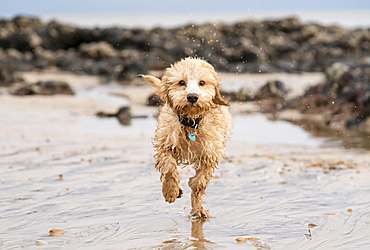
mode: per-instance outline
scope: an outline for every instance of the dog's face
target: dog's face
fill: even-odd
[[[227,101],[221,97],[219,90],[220,86],[217,74],[212,66],[204,60],[193,58],[185,58],[166,69],[165,73],[161,80],[155,78],[151,76],[144,76],[144,79],[153,86],[158,87],[156,93],[178,114],[190,117],[199,115],[218,105],[228,105]]]

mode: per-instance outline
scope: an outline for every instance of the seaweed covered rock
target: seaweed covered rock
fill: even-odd
[[[140,61],[139,60],[135,61],[127,60],[123,62],[121,66],[117,72],[116,77],[117,81],[119,81],[124,84],[131,83],[135,84],[137,82],[142,82],[138,79],[139,74],[147,74],[148,70],[145,64],[146,63],[140,63]]]
[[[370,65],[370,29],[348,29],[337,26],[325,26],[313,23],[307,24],[302,23],[296,18],[288,18],[279,20],[251,21],[241,21],[233,24],[209,23],[200,25],[192,24],[167,29],[158,27],[151,29],[135,28],[131,29],[118,27],[88,29],[65,24],[54,21],[44,24],[40,19],[32,17],[19,17],[8,20],[0,20],[0,45],[5,55],[0,56],[0,63],[8,63],[13,65],[16,70],[28,70],[55,67],[65,71],[80,71],[88,74],[99,75],[112,79],[125,82],[135,80],[131,73],[143,74],[142,70],[162,70],[175,61],[187,56],[202,57],[208,60],[218,71],[242,73],[277,72],[324,72],[326,68],[336,62],[346,63],[352,68],[362,65],[366,67]],[[134,72],[131,65],[138,65]]]
[[[9,89],[9,93],[13,95],[17,95],[21,96],[28,95],[54,95],[58,94],[67,95],[74,95],[74,92],[67,82],[60,81],[39,81],[33,84],[23,83],[18,83],[13,86]]]
[[[108,43],[104,41],[99,41],[101,42],[87,43],[81,44],[79,48],[79,52],[82,57],[90,58],[95,59],[101,59],[114,58],[118,57],[118,53],[111,44]]]
[[[288,93],[288,91],[285,86],[284,83],[278,80],[271,80],[261,87],[256,96],[256,99],[260,99],[277,98],[285,99]]]
[[[150,95],[147,100],[146,105],[149,106],[161,106],[165,103],[164,102],[158,95],[153,93],[153,94]]]
[[[7,64],[3,64],[0,68],[0,87],[5,87],[9,86],[14,83],[23,81],[24,80],[17,76],[15,69],[12,65]]]
[[[303,96],[292,100],[288,103],[290,108],[296,109],[305,114],[320,114],[324,120],[321,125],[334,129],[359,128],[368,131],[368,125],[360,125],[365,122],[367,124],[370,116],[370,68],[363,68],[357,67],[352,69],[346,65],[339,63],[335,63],[326,70],[326,82],[309,88]]]

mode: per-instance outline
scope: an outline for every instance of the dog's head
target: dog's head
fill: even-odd
[[[201,59],[188,57],[179,61],[167,68],[162,79],[147,75],[143,76],[144,80],[157,89],[155,93],[159,95],[177,114],[188,116],[196,116],[205,112],[218,105],[229,105],[228,101],[223,98],[220,93],[220,85],[218,77],[212,65]]]

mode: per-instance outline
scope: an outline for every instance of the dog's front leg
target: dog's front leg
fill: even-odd
[[[203,197],[205,194],[206,189],[209,183],[212,176],[213,171],[216,166],[217,165],[214,166],[205,164],[198,167],[200,168],[196,170],[196,172],[195,176],[189,179],[189,185],[192,190],[191,196],[192,210],[190,214],[195,217],[205,218],[209,217],[208,211],[204,209],[202,205],[203,201]]]
[[[162,193],[164,197],[166,202],[173,203],[177,198],[181,198],[183,193],[179,186],[180,182],[179,175],[177,168],[177,162],[172,153],[168,150],[160,152],[156,155],[156,169],[161,173],[162,189]]]

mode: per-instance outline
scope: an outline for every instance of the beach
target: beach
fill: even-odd
[[[205,198],[205,208],[210,210],[211,218],[204,220],[190,218],[190,191],[186,181],[194,174],[192,168],[180,168],[181,186],[184,191],[184,197],[171,204],[166,203],[162,198],[159,173],[155,171],[151,139],[154,133],[158,108],[145,106],[146,98],[154,90],[147,86],[124,86],[111,83],[102,85],[99,77],[55,72],[27,72],[22,75],[27,82],[50,78],[67,81],[76,92],[75,96],[14,96],[7,94],[6,88],[1,88],[0,117],[0,176],[1,186],[0,213],[1,249],[57,249],[61,248],[82,249],[301,249],[366,249],[370,244],[370,195],[370,154],[368,150],[359,148],[347,149],[339,144],[327,143],[327,138],[317,138],[297,126],[281,122],[274,123],[258,112],[258,107],[250,103],[232,103],[231,110],[235,122],[233,134],[227,144],[226,159],[220,163],[208,188]],[[94,115],[99,111],[114,112],[120,107],[129,105],[133,115],[145,115],[149,118],[133,119],[128,127],[120,125],[116,118],[99,118]],[[261,77],[241,73],[238,77],[225,74],[220,76],[225,89],[247,84],[245,79],[260,79]],[[285,81],[289,88],[293,89],[292,95],[299,95],[308,85],[319,82],[321,75],[313,74],[297,85],[297,81]],[[279,139],[274,140],[272,135],[263,140],[257,140],[259,131],[277,130]],[[275,127],[247,126],[259,121]],[[55,235],[48,232],[53,229],[61,229],[64,233]],[[251,136],[241,136],[247,133]]]

